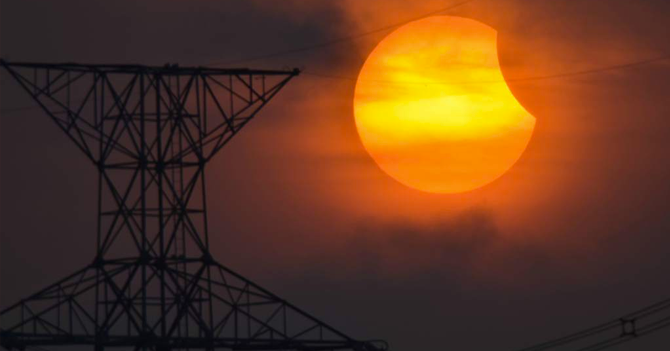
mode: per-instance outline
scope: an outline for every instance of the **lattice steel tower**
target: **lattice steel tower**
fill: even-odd
[[[95,349],[123,348],[139,350],[218,349],[249,350],[386,350],[385,342],[361,342],[347,336],[215,261],[209,252],[204,166],[300,71],[277,71],[241,69],[181,68],[175,65],[162,66],[11,63],[0,60],[0,64],[41,107],[93,164],[98,169],[97,238],[96,254],[91,264],[1,312],[0,345],[9,350],[50,347],[58,349]]]

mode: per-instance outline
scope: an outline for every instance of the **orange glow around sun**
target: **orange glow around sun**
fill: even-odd
[[[481,187],[497,179],[513,166],[527,146],[535,126],[535,118],[524,110],[509,90],[500,69],[497,52],[497,32],[490,27],[474,20],[448,16],[438,16],[412,22],[398,29],[382,40],[369,56],[361,71],[356,84],[354,110],[357,129],[364,146],[382,170],[401,183],[419,190],[435,193],[462,193]]]

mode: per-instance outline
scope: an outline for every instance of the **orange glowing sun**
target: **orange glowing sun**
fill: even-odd
[[[368,57],[359,75],[355,90],[354,110],[356,125],[363,145],[382,170],[401,183],[419,190],[435,193],[463,193],[483,186],[498,178],[511,168],[525,150],[534,129],[535,118],[522,107],[511,93],[501,72],[497,52],[497,32],[490,27],[474,20],[448,16],[427,18],[404,25],[383,39]]]

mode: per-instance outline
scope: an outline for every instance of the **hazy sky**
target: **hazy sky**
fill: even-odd
[[[461,195],[433,195],[406,188],[383,173],[366,153],[357,137],[352,110],[354,79],[368,54],[389,31],[380,31],[316,50],[234,64],[262,68],[301,67],[305,73],[295,80],[214,160],[208,171],[210,233],[213,238],[212,251],[220,261],[356,338],[386,338],[397,351],[512,349],[523,347],[616,317],[670,296],[668,276],[670,188],[669,117],[670,61],[590,74],[510,83],[511,89],[522,105],[537,118],[535,134],[520,161],[503,178],[479,190]],[[371,31],[449,6],[445,1],[356,0],[250,1],[236,0],[3,0],[0,15],[1,57],[10,60],[200,65],[227,63]],[[40,110],[21,110],[0,116],[0,306],[7,305],[90,262],[94,252],[96,172]],[[628,63],[670,54],[669,2],[661,0],[476,0],[451,12],[482,21],[497,29],[500,58],[506,78],[542,77]],[[32,103],[3,72],[0,81],[2,110],[28,106]],[[670,330],[621,348],[628,350],[656,350],[667,343]]]

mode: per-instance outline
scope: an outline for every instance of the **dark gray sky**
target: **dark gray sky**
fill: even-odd
[[[670,217],[670,156],[668,152],[670,63],[660,63],[567,78],[539,80],[510,84],[515,96],[537,119],[537,128],[525,155],[505,177],[474,193],[459,196],[429,195],[405,188],[382,173],[365,152],[357,138],[351,107],[354,83],[345,79],[325,79],[307,74],[298,78],[232,142],[208,170],[209,204],[214,253],[220,261],[355,337],[388,339],[394,351],[516,349],[613,318],[670,296],[670,282],[667,277]],[[443,1],[320,0],[302,1],[182,0],[2,0],[0,15],[0,51],[7,60],[161,64],[172,62],[190,65],[235,61],[369,31],[447,6]],[[88,263],[94,254],[96,172],[39,109],[0,114],[0,305],[7,305]],[[670,3],[660,0],[477,0],[452,13],[485,22],[499,30],[499,54],[507,77],[535,77],[621,64],[668,54]],[[355,77],[368,54],[386,31],[322,49],[250,62],[242,65],[265,68],[302,67],[308,73]],[[0,76],[0,101],[3,111],[32,104],[2,72]],[[670,330],[625,346],[621,350],[656,350],[668,344]]]

